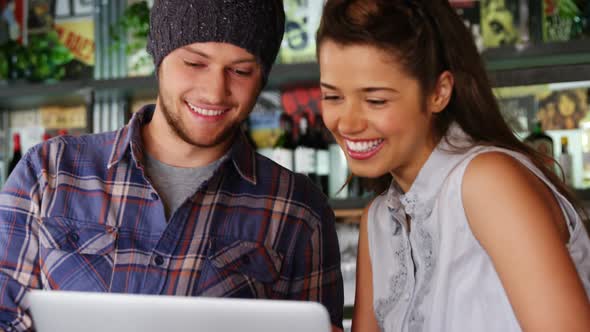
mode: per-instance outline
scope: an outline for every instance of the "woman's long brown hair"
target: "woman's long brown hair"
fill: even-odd
[[[506,123],[501,114],[483,63],[471,34],[447,0],[327,0],[317,36],[318,53],[324,40],[331,40],[343,45],[369,45],[389,52],[396,60],[401,61],[407,73],[418,80],[424,96],[429,95],[435,88],[440,74],[447,70],[451,72],[454,78],[454,90],[449,104],[445,110],[434,117],[434,130],[437,141],[443,138],[451,124],[456,123],[469,135],[473,138],[473,144],[495,146],[525,154],[536,165],[551,182],[576,208],[580,214],[586,216],[584,209],[570,190],[551,168],[547,167],[546,157],[519,140]],[[391,182],[391,174],[387,174],[373,181],[377,193],[387,190]]]

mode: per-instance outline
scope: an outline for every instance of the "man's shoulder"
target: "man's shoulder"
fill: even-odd
[[[49,165],[42,161],[47,161],[50,163],[60,163],[66,160],[107,159],[111,153],[116,139],[117,131],[109,132],[95,134],[87,134],[76,136],[67,135],[54,137],[45,142],[37,144],[27,151],[27,160],[33,164],[39,163]]]
[[[282,166],[270,159],[260,154],[256,153],[257,169],[257,185],[271,190],[276,193],[277,197],[289,202],[290,204],[308,209],[315,214],[323,214],[326,209],[329,209],[328,198],[310,178],[304,174],[296,173]]]
[[[108,132],[93,134],[84,134],[75,136],[73,135],[68,135],[56,136],[44,142],[37,144],[30,149],[30,152],[34,152],[41,149],[49,147],[54,147],[61,146],[65,148],[74,148],[81,145],[90,145],[99,148],[103,147],[109,143],[113,144],[119,131],[112,131]]]

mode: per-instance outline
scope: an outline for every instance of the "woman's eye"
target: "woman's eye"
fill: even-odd
[[[368,99],[367,101],[368,103],[373,105],[380,106],[386,104],[387,101],[386,100],[378,99]]]
[[[336,95],[322,95],[322,100],[326,100],[328,101],[333,100],[331,101],[340,99],[340,97]]]

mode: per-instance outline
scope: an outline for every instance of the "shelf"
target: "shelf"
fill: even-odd
[[[157,81],[155,76],[147,76],[143,77],[130,77],[99,80],[88,80],[88,86],[96,92],[96,98],[101,98],[101,95],[116,95],[122,97],[130,97],[142,99],[145,98],[154,98],[157,94]]]
[[[270,74],[266,89],[274,90],[296,85],[296,86],[309,85],[318,85],[320,76],[319,71],[319,67],[317,63],[303,63],[299,64],[278,64],[274,66]]]
[[[367,198],[363,197],[364,198],[357,198],[335,199],[329,199],[329,205],[335,210],[351,210],[364,209],[371,200],[371,198]]]
[[[369,204],[371,198],[349,198],[347,199],[330,199],[329,203],[333,210],[337,221],[341,223],[358,224],[360,220],[365,207]]]
[[[544,44],[527,47],[512,46],[485,50],[482,55],[485,61],[489,76],[494,86],[499,87],[582,81],[590,79],[590,39],[565,42]],[[131,97],[135,98],[154,97],[157,92],[157,80],[152,76],[147,77],[134,77],[99,80],[90,79],[43,84],[25,83],[0,83],[0,109],[36,108],[43,105],[59,103],[61,105],[78,104],[88,102],[91,95],[95,100],[104,97]],[[271,90],[282,89],[294,85],[317,85],[319,80],[319,68],[317,63],[305,63],[303,64],[278,64],[273,67],[266,88]]]
[[[63,81],[52,83],[32,83],[24,82],[12,83],[0,82],[0,110],[21,109],[28,109],[57,103],[65,106],[82,104],[87,102],[94,91],[94,98],[99,99],[107,95],[110,99],[114,96],[124,97],[143,98],[154,97],[157,93],[157,79],[153,76],[146,77],[131,77],[96,80],[92,79],[68,81]],[[269,77],[266,89],[279,89],[294,84],[300,85],[311,84],[316,84],[319,79],[319,70],[317,64],[294,64],[290,65],[278,64],[273,69]]]
[[[517,46],[508,46],[497,48],[491,48],[486,50],[481,54],[486,64],[486,68],[491,71],[499,71],[519,69],[569,65],[590,63],[590,39],[581,39],[572,41],[547,43],[534,45]]]
[[[495,70],[489,72],[489,77],[494,87],[522,86],[526,85],[571,82],[582,81],[586,81],[590,80],[590,63],[586,64],[559,65],[548,67],[540,67],[505,70]]]
[[[58,103],[65,106],[77,105],[86,103],[90,95],[91,89],[85,81],[62,81],[57,83],[40,84],[26,83],[22,82],[6,84],[0,83],[0,110],[9,109],[30,109],[45,105]]]
[[[330,205],[334,210],[336,220],[340,223],[358,224],[360,220],[365,207],[370,203],[370,199],[366,198],[359,198],[357,199],[332,199],[329,201]],[[589,212],[590,215],[590,187],[585,189],[572,189],[576,197]],[[586,221],[588,224],[590,221]]]
[[[549,43],[532,46],[512,46],[485,50],[482,55],[492,83],[496,87],[516,86],[540,84],[569,82],[590,80],[590,40],[583,40]]]

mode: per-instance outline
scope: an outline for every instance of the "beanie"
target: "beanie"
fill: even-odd
[[[256,57],[262,66],[263,82],[265,83],[279,50],[284,33],[285,17],[282,0],[155,0],[150,15],[150,28],[147,46],[147,51],[152,57],[157,71],[164,57],[174,50],[198,42],[220,42],[229,43],[244,49]]]

